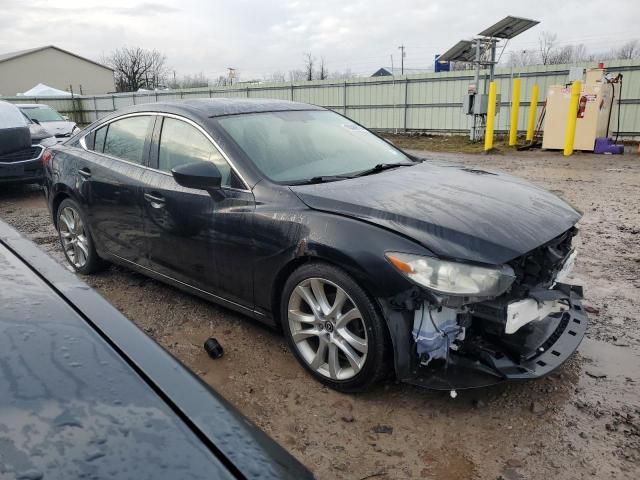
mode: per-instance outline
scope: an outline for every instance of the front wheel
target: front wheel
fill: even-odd
[[[65,257],[74,270],[83,274],[88,274],[93,273],[101,269],[103,262],[98,255],[95,249],[92,237],[89,231],[85,216],[80,207],[74,200],[67,198],[61,202],[57,211],[57,224],[59,236]]]
[[[327,264],[313,263],[304,265],[294,271],[284,286],[281,306],[282,322],[289,347],[300,362],[311,374],[323,383],[339,391],[352,392],[365,390],[385,376],[388,369],[387,365],[389,341],[385,323],[371,299],[353,279],[340,269]]]

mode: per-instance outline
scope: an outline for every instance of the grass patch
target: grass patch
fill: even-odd
[[[484,142],[471,142],[467,136],[459,135],[435,135],[410,133],[406,134],[396,134],[386,133],[382,135],[399,147],[405,149],[424,150],[438,152],[479,153],[483,153],[484,149]],[[517,148],[508,146],[508,137],[500,135],[494,139],[494,150],[506,152],[515,152]],[[524,144],[524,139],[519,139],[520,144]]]

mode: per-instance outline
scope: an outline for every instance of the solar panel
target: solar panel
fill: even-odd
[[[467,62],[471,62],[475,60],[475,47],[474,42],[466,40],[462,40],[457,43],[451,48],[441,55],[438,59],[439,62],[452,61]]]
[[[479,33],[480,36],[506,39],[510,39],[520,34],[541,22],[535,20],[527,19],[519,17],[508,16],[490,27]]]

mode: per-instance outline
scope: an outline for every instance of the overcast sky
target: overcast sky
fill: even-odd
[[[372,0],[360,1],[338,0],[291,1],[245,0],[226,1],[206,0],[152,0],[145,2],[130,0],[80,1],[0,0],[0,53],[52,44],[98,61],[112,50],[125,45],[156,49],[166,54],[169,66],[180,75],[203,73],[212,78],[225,73],[227,67],[236,67],[245,80],[278,71],[286,74],[289,70],[302,68],[304,51],[325,59],[329,69],[341,71],[350,68],[352,72],[370,74],[379,67],[391,65],[390,54],[399,63],[399,45],[406,45],[405,67],[424,68],[431,66],[434,54],[441,53],[461,39],[469,38],[509,14],[540,20],[541,24],[511,41],[508,49],[535,49],[540,32],[547,31],[557,33],[560,44],[584,43],[590,51],[608,50],[632,38],[640,38],[640,0],[538,0],[534,1],[472,0]]]

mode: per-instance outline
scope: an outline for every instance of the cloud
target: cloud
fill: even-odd
[[[590,51],[607,50],[631,38],[638,37],[636,25],[637,0],[609,0],[606,10],[591,2],[583,2],[578,10],[569,2],[538,0],[533,12],[530,1],[514,0],[507,4],[502,0],[486,0],[481,9],[472,0],[350,0],[295,0],[154,0],[137,2],[130,0],[58,0],[53,7],[45,0],[4,0],[0,20],[0,53],[52,44],[96,60],[123,45],[158,49],[167,55],[169,64],[179,75],[201,73],[213,77],[226,72],[226,67],[236,67],[244,79],[302,68],[304,52],[324,58],[330,70],[346,70],[366,74],[391,63],[390,55],[399,63],[399,45],[406,45],[405,66],[416,68],[432,66],[434,55],[442,52],[462,38],[468,38],[507,15],[532,16],[541,21],[540,25],[510,42],[509,49],[536,49],[538,35],[543,31],[557,32],[560,42],[584,42]]]

